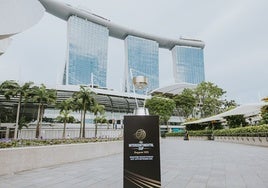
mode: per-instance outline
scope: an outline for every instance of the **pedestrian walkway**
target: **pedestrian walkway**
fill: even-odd
[[[262,147],[244,145],[211,141],[188,141],[161,139],[161,161],[162,187],[167,188],[244,188],[268,188],[268,148]],[[54,188],[66,188],[70,187],[83,188],[123,188],[123,154],[106,157],[67,164],[17,173],[13,175],[0,176],[0,187],[5,188],[14,187],[18,188],[29,187],[43,188],[47,187]]]

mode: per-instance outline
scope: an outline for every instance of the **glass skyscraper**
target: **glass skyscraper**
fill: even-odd
[[[159,47],[158,43],[154,41],[146,39],[133,36],[127,36],[125,40],[125,51],[126,55],[125,74],[125,90],[129,92],[133,91],[132,77],[139,76],[144,76],[148,78],[148,84],[147,91],[150,91],[159,87],[159,57],[158,53]],[[136,92],[139,93],[143,93],[145,92],[139,91]]]
[[[173,63],[173,70],[175,81],[176,83],[185,82],[194,84],[198,84],[204,81],[205,81],[204,63],[203,50],[202,48],[190,47],[180,46],[176,46],[172,49]]]
[[[63,84],[70,85],[87,85],[91,84],[92,79],[91,78],[93,73],[93,84],[102,87],[106,87],[107,69],[107,60],[108,42],[109,30],[105,27],[75,16],[71,16],[68,20],[68,37],[67,64],[66,62],[63,78]]]

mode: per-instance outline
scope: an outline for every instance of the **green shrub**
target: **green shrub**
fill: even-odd
[[[185,133],[183,132],[172,132],[170,133],[166,133],[165,136],[168,137],[173,137],[180,136],[184,136]]]
[[[211,136],[212,134],[212,130],[201,130],[197,131],[188,131],[189,136]],[[173,136],[184,136],[185,134],[185,132],[179,132],[175,133],[167,133],[164,135],[172,137]]]
[[[200,130],[196,131],[189,131],[189,136],[208,136],[212,135],[212,130]]]
[[[216,130],[213,132],[214,136],[266,136],[268,133],[268,125],[262,125],[258,126],[251,126],[235,128],[230,129]]]
[[[39,146],[53,145],[66,144],[84,143],[95,142],[103,142],[120,140],[123,138],[85,138],[81,139],[79,138],[75,138],[73,139],[45,139],[39,140],[41,139],[37,139],[29,140],[31,139],[26,140],[20,139],[22,140],[0,140],[0,149],[3,148],[20,147]]]

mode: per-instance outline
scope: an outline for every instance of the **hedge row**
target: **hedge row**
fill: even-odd
[[[19,147],[38,146],[54,145],[65,144],[86,143],[95,142],[100,142],[113,141],[120,140],[120,138],[86,138],[80,139],[82,138],[78,138],[76,139],[36,139],[28,140],[30,139],[11,140],[0,140],[0,148],[10,148]]]
[[[200,130],[198,131],[188,131],[189,136],[208,136],[212,135],[212,131],[210,130]],[[170,137],[175,136],[184,136],[185,134],[185,132],[179,132],[177,133],[166,133],[165,136],[172,136]]]
[[[175,137],[180,136],[184,136],[185,133],[183,132],[169,132],[171,133],[166,133],[162,136]]]
[[[189,132],[189,136],[208,136],[212,135],[212,130],[200,130],[198,131],[187,131]]]
[[[268,125],[262,125],[258,126],[251,126],[243,127],[228,129],[216,130],[213,132],[214,136],[267,136],[268,132]]]
[[[212,130],[208,130],[192,131],[188,131],[190,137],[191,136],[206,136],[210,137],[211,135],[218,136],[268,136],[268,125],[262,125],[258,126],[251,126],[243,127],[228,129],[214,130],[212,133]],[[182,132],[178,133],[166,133],[165,136],[184,136],[185,133],[184,132],[180,133]]]

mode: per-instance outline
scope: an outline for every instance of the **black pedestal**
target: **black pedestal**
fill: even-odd
[[[159,138],[159,116],[142,116],[125,116],[124,119],[124,188],[149,187],[158,188],[156,187],[161,187],[161,180],[160,161]]]

